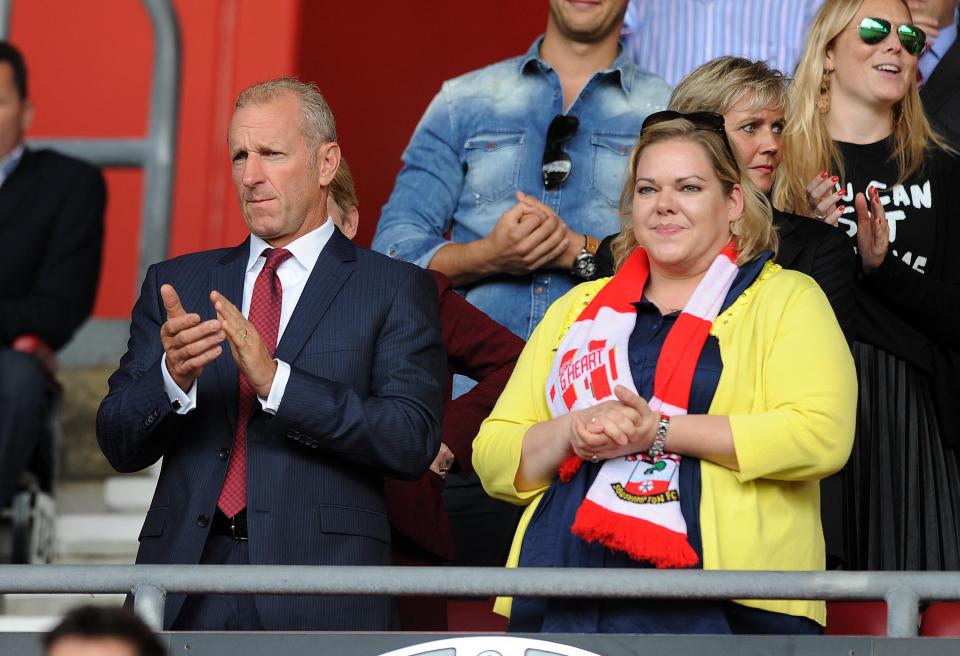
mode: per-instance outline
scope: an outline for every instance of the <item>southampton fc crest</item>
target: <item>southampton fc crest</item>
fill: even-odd
[[[658,504],[679,501],[677,478],[679,470],[680,457],[674,454],[666,453],[651,459],[646,453],[626,456],[626,460],[634,463],[626,481],[614,483],[611,487],[616,495],[622,500],[639,504]]]

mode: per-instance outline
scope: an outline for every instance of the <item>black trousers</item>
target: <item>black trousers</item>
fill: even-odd
[[[47,372],[34,356],[5,348],[0,348],[0,507],[8,506],[15,491],[21,474],[29,467],[42,440],[50,440],[48,426],[55,395],[54,384]]]

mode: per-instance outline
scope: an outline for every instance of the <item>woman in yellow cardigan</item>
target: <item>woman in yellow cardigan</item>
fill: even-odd
[[[512,547],[509,566],[638,567],[701,567],[705,569],[823,570],[824,547],[819,510],[819,480],[841,468],[851,451],[857,384],[849,350],[825,295],[808,276],[783,269],[769,260],[777,245],[768,200],[754,188],[732,154],[720,114],[660,112],[647,118],[631,156],[621,205],[625,225],[614,245],[616,276],[579,285],[554,304],[531,337],[508,384],[474,444],[474,465],[490,495],[527,507]],[[640,633],[818,633],[825,621],[824,603],[811,601],[663,602],[515,598],[501,601],[497,609],[511,617],[511,630]]]

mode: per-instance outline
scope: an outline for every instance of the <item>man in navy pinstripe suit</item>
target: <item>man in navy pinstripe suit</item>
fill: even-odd
[[[228,137],[234,180],[250,237],[237,247],[188,255],[151,266],[133,312],[130,342],[97,416],[98,443],[118,471],[140,471],[163,457],[162,472],[140,536],[138,563],[352,565],[389,564],[390,531],[384,510],[383,477],[418,479],[438,452],[445,366],[434,283],[423,270],[352,245],[326,216],[326,195],[340,160],[332,114],[316,88],[287,78],[256,84],[239,94]],[[164,628],[199,630],[376,630],[394,627],[395,609],[385,597],[169,596]]]

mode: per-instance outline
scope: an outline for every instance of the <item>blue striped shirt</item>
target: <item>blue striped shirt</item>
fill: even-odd
[[[803,49],[807,31],[822,0],[630,0],[624,25],[624,36],[635,62],[642,68],[655,73],[674,86],[693,69],[710,60],[723,55],[741,56],[753,60],[764,60],[790,77]]]
[[[1,188],[5,181],[17,166],[21,159],[25,148],[22,142],[6,155],[0,158],[0,186]]]

